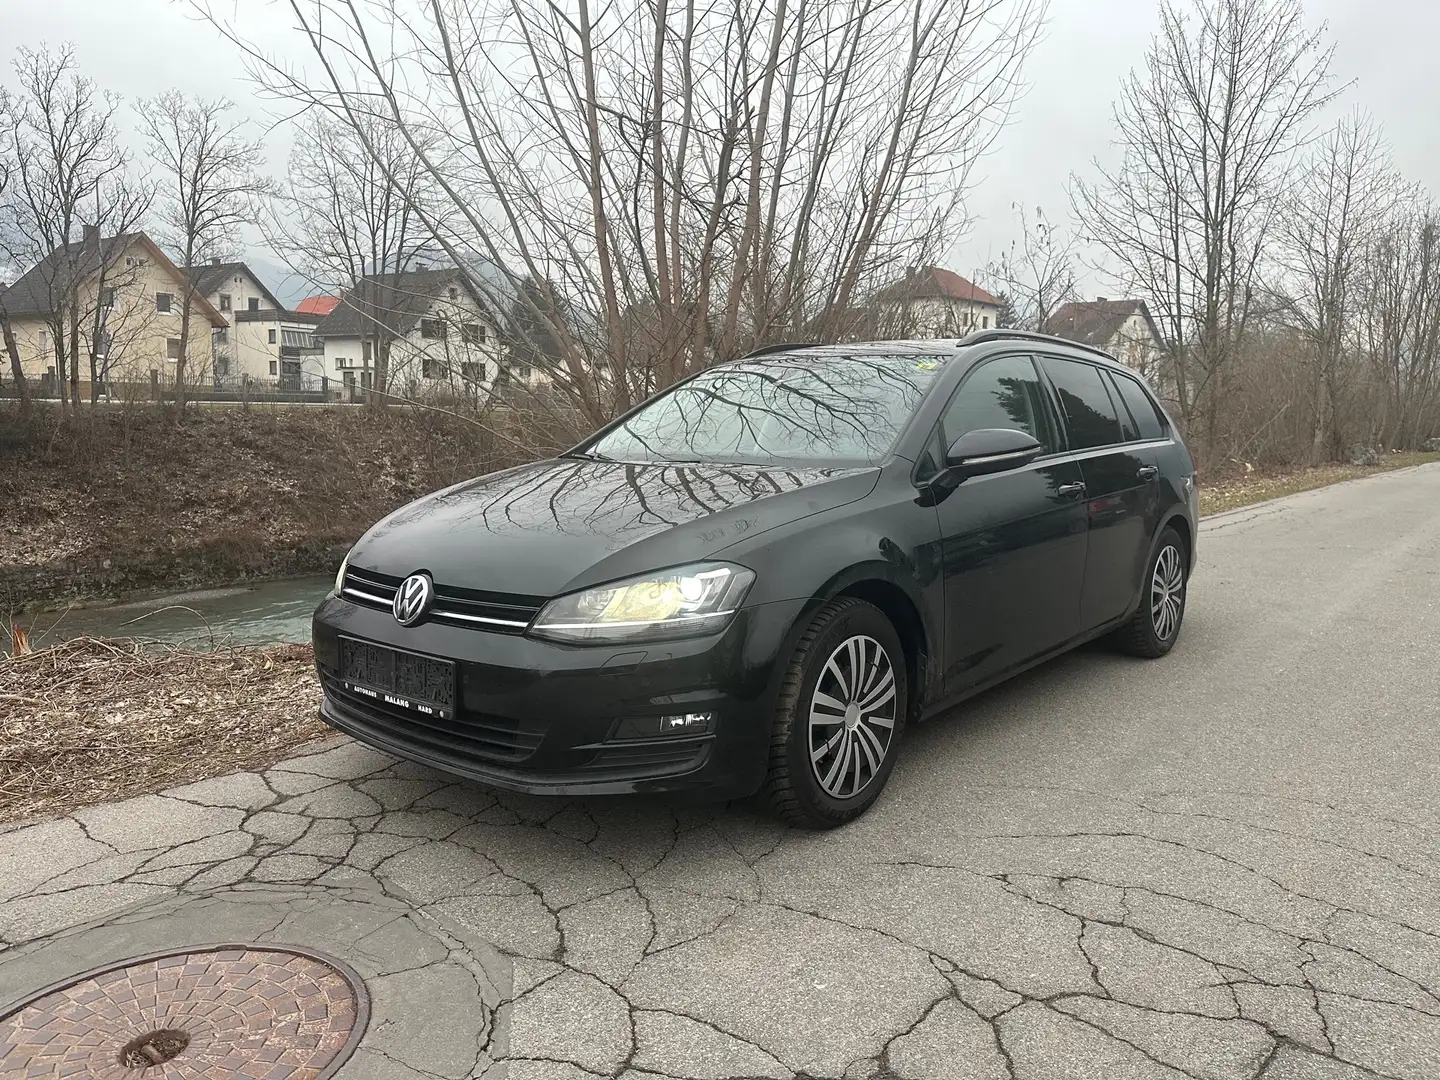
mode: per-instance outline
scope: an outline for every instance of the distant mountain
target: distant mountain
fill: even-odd
[[[244,260],[250,268],[283,304],[292,309],[303,298],[327,291],[310,282],[274,258],[268,251],[252,247],[245,252]]]

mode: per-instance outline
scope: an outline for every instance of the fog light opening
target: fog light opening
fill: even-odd
[[[707,712],[698,712],[665,716],[661,718],[661,734],[692,734],[710,731],[713,721],[713,713]]]
[[[710,733],[714,728],[715,716],[714,712],[694,712],[690,713],[645,717],[627,717],[620,720],[612,737],[617,740],[626,740],[692,736]]]

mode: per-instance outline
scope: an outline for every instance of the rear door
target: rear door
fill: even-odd
[[[1064,418],[1071,456],[1077,459],[1083,477],[1089,532],[1079,617],[1082,631],[1091,630],[1127,614],[1137,594],[1159,508],[1158,468],[1153,444],[1143,439],[1107,368],[1076,359],[1045,355],[1042,362]]]
[[[945,689],[952,694],[993,678],[1077,636],[1087,528],[1080,467],[1065,457],[1050,396],[1029,355],[1005,355],[985,361],[969,374],[949,402],[932,449],[943,460],[944,448],[967,431],[984,428],[1009,428],[1026,431],[1040,441],[1045,452],[1039,460],[1023,468],[966,479],[938,505],[945,581]]]

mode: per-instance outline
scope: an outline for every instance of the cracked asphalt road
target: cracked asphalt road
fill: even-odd
[[[1183,639],[1165,661],[1132,661],[1089,647],[909,732],[887,794],[861,822],[825,835],[789,832],[745,808],[708,808],[645,800],[545,800],[493,794],[345,742],[258,773],[226,777],[0,832],[0,1004],[62,974],[99,934],[186,933],[177,903],[268,904],[267,940],[285,936],[279,912],[300,905],[332,951],[384,981],[405,976],[404,993],[377,1002],[376,1040],[340,1077],[507,1077],[511,1080],[774,1077],[1023,1080],[1335,1080],[1440,1077],[1440,465],[1307,493],[1206,521]],[[401,998],[455,1013],[457,994],[474,996],[473,1032],[402,1018]]]

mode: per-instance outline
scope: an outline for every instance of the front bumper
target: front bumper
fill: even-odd
[[[764,778],[778,676],[803,600],[744,608],[725,632],[689,640],[614,646],[554,644],[517,635],[432,623],[403,628],[389,613],[332,597],[323,602],[312,620],[316,662],[325,693],[321,714],[328,724],[386,752],[496,787],[536,794],[602,794],[689,791],[720,799],[741,797],[757,791]],[[456,717],[445,721],[346,692],[339,682],[340,636],[456,662]],[[697,735],[622,738],[621,722],[688,713],[712,713],[710,731]]]

